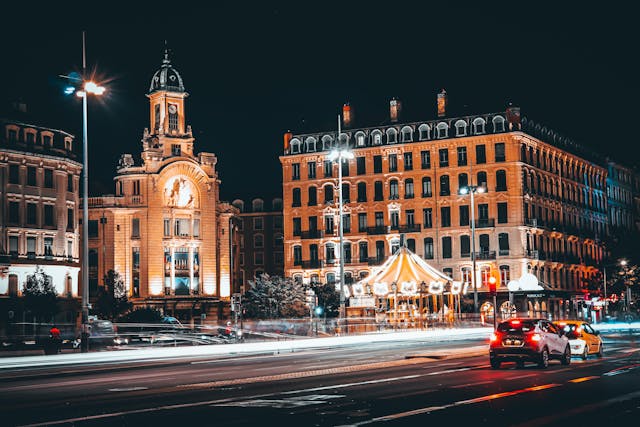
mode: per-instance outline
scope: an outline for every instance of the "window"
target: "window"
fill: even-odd
[[[26,203],[26,217],[27,225],[31,225],[33,226],[37,225],[37,204],[35,203]]]
[[[396,154],[390,154],[388,155],[389,167],[389,172],[395,172],[398,170],[397,163],[397,158]]]
[[[132,218],[132,237],[135,238],[139,238],[140,236],[140,222],[139,218]]]
[[[9,183],[12,184],[20,184],[20,166],[16,164],[10,164],[9,167]]]
[[[404,184],[405,188],[405,199],[410,199],[414,198],[414,188],[413,179],[408,178],[410,179],[406,179]]]
[[[385,241],[379,241],[376,241],[376,260],[379,262],[383,261],[385,257]]]
[[[307,146],[307,152],[315,152],[316,150],[316,139],[312,137],[308,138],[307,139],[305,142]]]
[[[263,230],[264,228],[263,218],[261,217],[255,217],[253,220],[253,229],[256,230]]]
[[[31,166],[27,166],[27,185],[30,186],[37,186],[37,171],[36,167]]]
[[[366,158],[364,157],[357,157],[356,160],[357,174],[360,175],[366,174]]]
[[[52,145],[52,137],[49,135],[43,135],[42,139],[43,145],[47,147],[51,147]]]
[[[398,182],[395,178],[394,179],[390,180],[389,190],[390,188],[389,199],[391,200],[395,200],[399,198],[398,186]]]
[[[481,171],[477,173],[477,185],[483,187],[487,188],[487,173],[483,171]]]
[[[35,141],[35,133],[29,132],[27,133],[26,134],[26,142],[30,144],[33,144]]]
[[[361,182],[357,184],[357,201],[360,202],[366,202],[367,200],[366,184],[365,182]]]
[[[47,256],[52,256],[53,254],[53,238],[51,237],[45,237],[44,240],[44,255]]]
[[[359,242],[359,262],[363,263],[368,261],[368,242]]]
[[[423,228],[432,228],[433,224],[432,219],[432,208],[424,208],[423,211]]]
[[[496,143],[495,146],[495,162],[504,162],[506,161],[505,154],[505,144],[503,143]]]
[[[445,123],[441,122],[440,124],[439,122],[436,128],[437,134],[437,138],[440,139],[447,138],[448,136],[448,125]]]
[[[386,131],[387,138],[387,142],[390,143],[396,143],[397,141],[397,131],[393,128],[391,128]]]
[[[465,136],[466,134],[467,123],[461,120],[460,120],[455,123],[456,135],[457,136]]]
[[[68,208],[67,211],[67,230],[69,231],[73,231],[75,227],[74,216],[74,211],[72,208]]]
[[[317,188],[313,186],[312,186],[308,188],[308,206],[316,206],[317,204]]]
[[[407,171],[413,170],[413,156],[412,152],[407,152],[403,154],[404,158],[404,170]]]
[[[67,177],[67,191],[69,192],[73,192],[74,190],[74,179],[73,174],[68,174]]]
[[[254,265],[264,265],[264,253],[262,252],[254,252]],[[257,278],[260,273],[258,273],[256,272],[256,276]]]
[[[133,180],[133,195],[139,195],[141,194],[140,187],[140,182],[139,180],[135,180],[134,182]]]
[[[342,186],[342,198],[344,203],[349,203],[350,201],[350,184],[348,183],[343,183]]]
[[[485,121],[481,118],[475,118],[472,124],[473,126],[473,133],[477,135],[485,133]]]
[[[467,164],[467,148],[465,147],[458,147],[457,150],[457,160],[458,166],[466,166]]]
[[[367,213],[358,213],[358,228],[359,232],[366,232],[368,226]]]
[[[397,230],[399,227],[399,212],[397,211],[391,211],[390,218],[391,225],[390,223],[390,225],[392,230]]]
[[[465,258],[470,257],[470,237],[467,235],[461,235],[460,238],[460,256],[461,258]]]
[[[200,219],[197,218],[193,220],[193,237],[200,237]]]
[[[500,170],[496,171],[496,191],[507,191],[506,172],[505,170]]]
[[[314,232],[318,230],[317,220],[317,216],[310,216],[308,217],[309,229],[310,231],[314,231]]]
[[[423,177],[422,180],[422,197],[432,197],[432,185],[431,178],[429,177]]]
[[[301,219],[302,218],[296,217],[294,218],[293,219],[293,236],[300,236],[301,234]]]
[[[177,130],[178,128],[178,120],[177,105],[173,104],[169,104],[168,108],[169,114],[169,130]]]
[[[499,249],[499,255],[501,256],[505,256],[509,255],[509,237],[508,233],[499,233],[498,237]]]
[[[333,215],[329,215],[324,217],[325,229],[325,234],[332,235],[333,235],[334,231],[334,219]]]
[[[451,218],[450,207],[441,207],[441,226],[444,227],[450,227],[451,225]]]
[[[351,263],[352,257],[351,243],[346,242],[348,243],[345,243],[343,248],[344,256],[344,262],[347,263]],[[348,278],[345,272],[345,282],[348,283]]]
[[[500,276],[500,280],[501,284],[508,284],[510,281],[510,267],[507,265],[501,265],[499,268]]]
[[[447,175],[444,175],[440,176],[440,195],[443,196],[448,196],[450,195],[449,176]]]
[[[342,219],[342,223],[343,233],[350,233],[351,231],[351,215],[349,214],[343,214]]]
[[[421,124],[418,129],[419,133],[419,140],[421,141],[429,139],[429,135],[430,131],[429,126],[425,124]]]
[[[478,219],[486,221],[487,219],[488,221],[488,204],[478,204]]]
[[[154,110],[154,122],[155,124],[154,129],[154,133],[157,133],[160,126],[160,104],[156,104]]]
[[[421,168],[424,169],[430,169],[431,166],[430,161],[430,151],[421,151]]]
[[[307,165],[308,179],[315,179],[316,177],[316,162],[308,162]]]
[[[382,201],[383,199],[383,185],[382,181],[375,181],[374,186],[374,201]]]
[[[463,187],[468,187],[468,176],[466,173],[462,173],[458,175],[458,189],[465,188]]]
[[[325,178],[330,177],[332,177],[332,173],[333,169],[332,162],[328,160],[324,160],[323,165],[324,176]]]
[[[383,227],[384,225],[384,217],[383,212],[375,212],[375,226],[378,227]]]
[[[55,226],[54,215],[54,205],[45,204],[44,207],[44,226],[51,227]],[[91,237],[91,233],[89,233],[90,238]],[[91,222],[88,224],[91,225]]]
[[[165,218],[164,221],[164,236],[167,237],[171,236],[171,220],[167,218]]]
[[[482,164],[486,163],[486,154],[485,145],[476,145],[476,164]]]
[[[405,212],[406,224],[410,226],[414,225],[415,223],[415,211],[413,210],[406,210]]]
[[[429,237],[428,237],[424,239],[424,258],[427,259],[433,259],[434,257],[434,251],[433,238]]]
[[[508,222],[507,213],[507,203],[505,202],[501,202],[497,204],[498,218],[498,223],[506,223]]]
[[[13,255],[19,254],[18,253],[18,244],[19,240],[18,236],[9,236],[9,253]]]
[[[334,190],[333,185],[325,185],[323,189],[324,189],[324,203],[327,204],[332,204],[334,201]]]
[[[181,156],[181,145],[179,144],[172,144],[171,149],[172,156]]]
[[[44,169],[44,187],[47,188],[54,188],[53,174],[53,170],[51,169]]]
[[[264,246],[264,236],[261,234],[257,234],[253,236],[253,244],[254,248],[263,248]]]
[[[292,207],[300,207],[301,205],[301,192],[300,188],[293,188],[292,191]]]
[[[480,252],[485,255],[488,255],[488,253],[490,249],[489,239],[489,235],[487,234],[481,234],[479,238],[479,242]]]
[[[459,225],[462,226],[469,226],[470,222],[469,221],[469,206],[465,205],[461,205],[460,207],[459,205]]]
[[[495,116],[492,121],[493,122],[494,132],[503,132],[505,129],[505,119],[501,116]]]
[[[138,247],[133,247],[132,250],[132,261],[133,269],[134,271],[138,271],[140,267],[140,248]]]
[[[377,131],[373,131],[371,135],[372,135],[373,139],[373,145],[381,145],[382,143],[382,136],[380,131],[376,130]]]
[[[298,163],[293,163],[292,166],[292,180],[299,180],[300,178],[300,164]]]
[[[27,239],[27,255],[31,257],[35,257],[36,247],[36,238],[34,237],[28,236]]]
[[[19,225],[20,223],[20,209],[19,202],[11,201],[9,203],[9,223]]]
[[[449,165],[448,153],[448,149],[440,149],[439,152],[439,166],[442,167],[448,167]]]
[[[326,262],[331,263],[335,261],[335,245],[332,243],[328,243],[325,247],[325,258]]]
[[[361,132],[358,132],[356,135],[356,145],[359,147],[364,147],[365,145],[365,134]]]
[[[341,168],[342,176],[344,177],[349,176],[349,160],[347,159],[343,159],[341,162]]]
[[[373,156],[374,173],[382,173],[382,156],[378,155]]]
[[[188,237],[190,234],[190,221],[187,219],[175,219],[174,224],[174,235],[177,236],[184,237]],[[138,237],[139,235],[138,236],[134,236],[134,237]]]
[[[404,127],[401,131],[401,138],[402,142],[408,142],[412,141],[413,137],[413,132],[411,128],[409,127]]]

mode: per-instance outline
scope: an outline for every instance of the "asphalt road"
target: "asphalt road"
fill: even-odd
[[[601,425],[614,422],[637,424],[640,418],[640,348],[634,335],[605,334],[605,358],[574,359],[568,368],[554,360],[546,370],[531,364],[520,370],[510,363],[498,371],[489,368],[485,342],[470,340],[441,344],[423,342],[379,343],[281,353],[256,354],[239,357],[205,357],[31,369],[5,370],[0,373],[0,404],[2,425],[178,425],[197,422],[199,426],[240,425],[264,426],[279,425],[318,426],[358,425],[412,425],[442,423],[454,426],[466,424],[499,426],[514,425]]]

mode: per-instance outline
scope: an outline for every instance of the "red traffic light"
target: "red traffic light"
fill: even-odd
[[[492,294],[496,294],[497,290],[497,281],[495,277],[494,276],[490,276],[488,280],[488,284],[490,293]]]

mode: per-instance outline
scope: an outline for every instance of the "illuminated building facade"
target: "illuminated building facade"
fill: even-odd
[[[78,223],[79,201],[79,182],[82,166],[76,159],[77,155],[74,151],[74,136],[64,131],[35,125],[12,119],[1,119],[0,124],[0,256],[2,260],[0,267],[0,298],[21,295],[26,280],[39,266],[50,278],[58,295],[63,298],[77,298],[79,274],[79,232]]]
[[[472,266],[471,252],[476,251],[476,280],[482,303],[491,300],[487,293],[489,275],[499,275],[499,305],[508,299],[507,284],[525,273],[533,273],[548,295],[558,296],[531,306],[531,314],[566,310],[566,299],[583,291],[586,281],[597,273],[597,264],[603,255],[601,240],[607,228],[606,168],[577,154],[573,142],[540,125],[521,117],[519,107],[510,107],[504,112],[452,118],[446,117],[446,96],[444,92],[438,95],[438,119],[407,123],[400,122],[401,102],[393,98],[390,104],[390,121],[382,127],[352,128],[350,120],[343,119],[343,130],[338,137],[336,131],[301,134],[285,133],[284,153],[281,157],[283,181],[285,275],[306,282],[316,281],[334,283],[339,276],[338,191],[342,191],[344,203],[343,215],[345,284],[352,283],[366,276],[398,249],[402,233],[409,248],[455,280],[471,284]],[[342,163],[343,186],[337,189],[338,165],[327,160],[330,149],[348,147],[356,158]],[[475,206],[471,208],[469,195],[459,195],[459,189],[469,185],[481,186],[486,192],[475,194]],[[475,248],[471,248],[470,209],[475,209]],[[344,105],[343,118],[352,117],[351,105]]]
[[[143,131],[141,162],[136,163],[130,154],[122,154],[115,178],[115,196],[92,197],[89,202],[90,212],[89,237],[90,246],[89,259],[91,288],[96,288],[108,270],[118,271],[123,278],[130,298],[136,306],[153,306],[184,320],[209,316],[222,317],[229,306],[221,301],[228,301],[232,291],[232,219],[237,210],[229,204],[219,201],[219,178],[215,167],[217,159],[213,153],[194,153],[194,139],[190,126],[186,126],[185,101],[187,96],[181,76],[171,63],[167,51],[161,67],[153,76],[148,94],[150,110],[150,126]]]

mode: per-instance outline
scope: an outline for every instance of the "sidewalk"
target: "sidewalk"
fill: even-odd
[[[217,357],[246,355],[260,353],[269,353],[292,352],[299,350],[317,348],[326,348],[342,346],[353,346],[365,343],[399,342],[406,341],[420,341],[437,343],[452,342],[469,339],[487,339],[493,328],[476,328],[454,329],[448,328],[424,331],[377,333],[353,336],[344,336],[324,338],[312,338],[287,341],[207,345],[188,347],[179,347],[109,351],[90,353],[72,353],[46,356],[42,355],[36,356],[6,357],[1,359],[0,370],[39,367],[50,367],[83,364],[96,364],[151,360],[166,360],[178,357]],[[453,354],[463,353],[469,350],[477,352],[479,346],[475,345],[463,349],[437,350],[439,357],[446,357],[446,353]],[[415,357],[436,357],[427,355]]]

